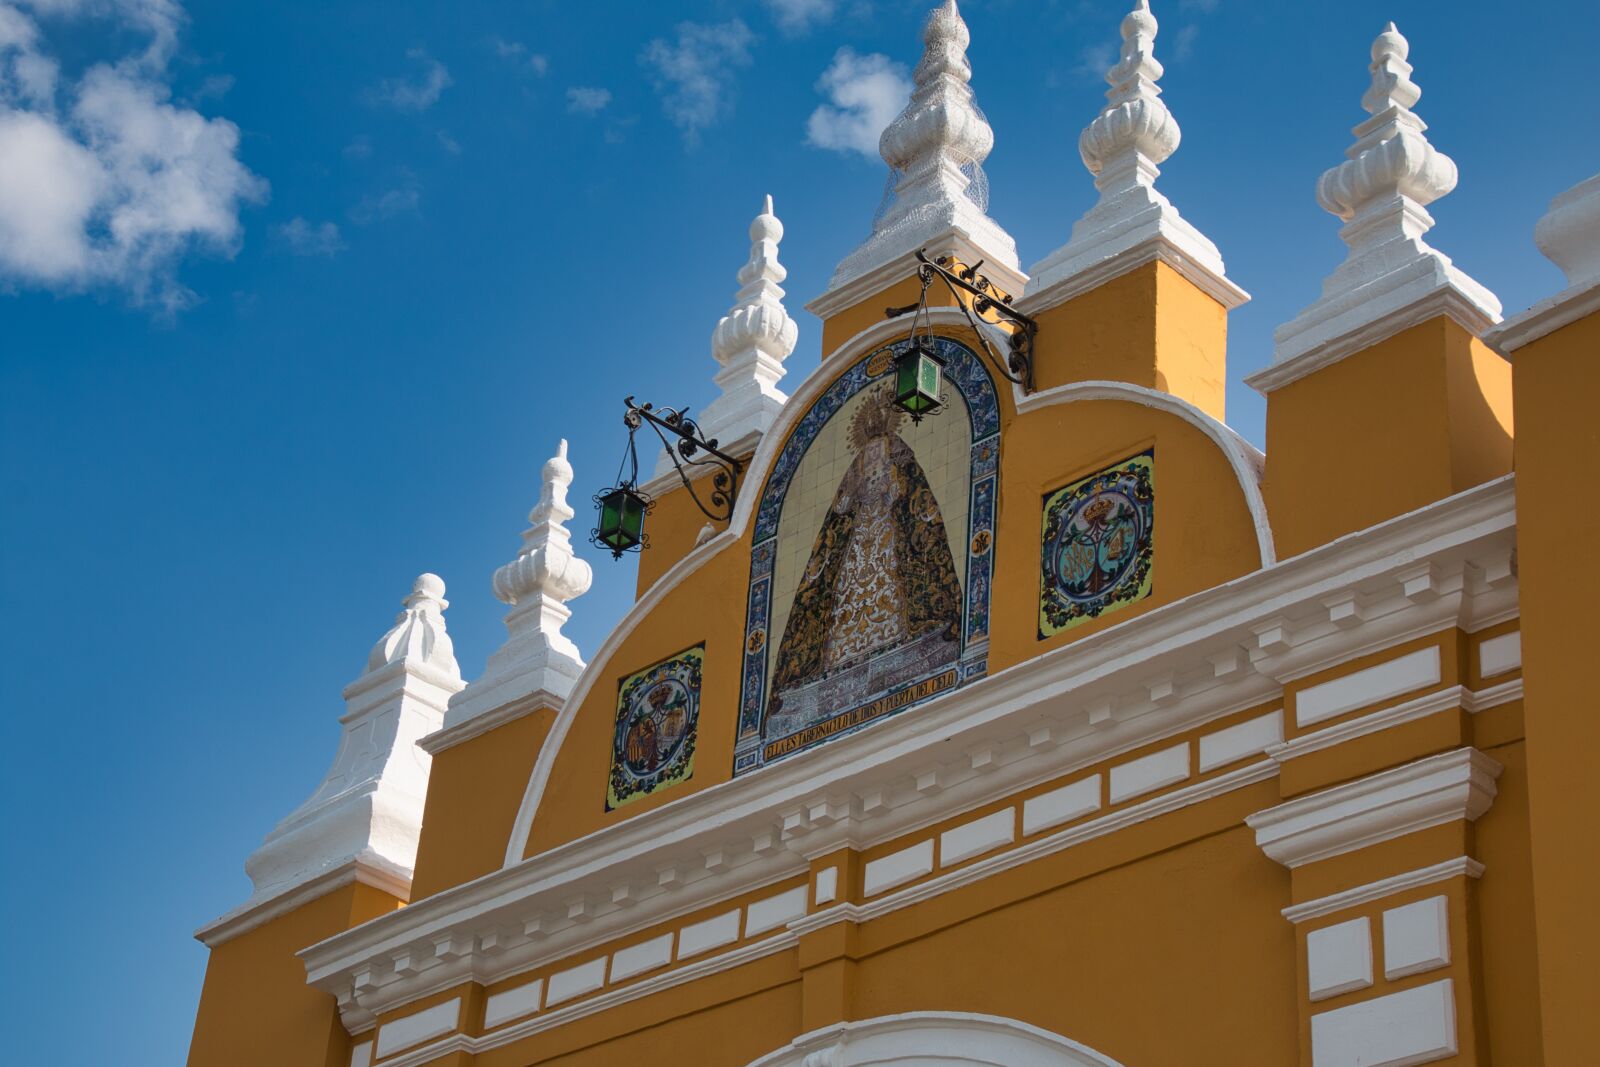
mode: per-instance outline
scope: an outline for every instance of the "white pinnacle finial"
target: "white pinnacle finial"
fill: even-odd
[[[1360,334],[1367,345],[1388,334],[1369,336],[1377,323],[1404,327],[1437,314],[1448,314],[1476,335],[1500,319],[1500,302],[1490,291],[1453,266],[1449,258],[1428,245],[1422,237],[1435,223],[1424,207],[1450,192],[1457,183],[1457,165],[1428,142],[1425,123],[1411,109],[1421,96],[1407,59],[1410,46],[1391,21],[1376,38],[1371,49],[1370,85],[1360,102],[1371,117],[1352,129],[1357,141],[1346,151],[1347,161],[1321,175],[1316,191],[1319,204],[1346,223],[1340,235],[1350,250],[1345,261],[1324,281],[1322,297],[1276,331],[1275,362],[1282,362]]]
[[[783,361],[794,351],[798,328],[783,305],[784,291],[780,284],[788,274],[778,259],[778,248],[785,229],[774,213],[771,194],[764,197],[764,207],[748,227],[751,244],[749,259],[736,275],[739,285],[732,308],[716,325],[712,337],[713,355],[720,367],[715,379],[722,393],[706,407],[697,421],[704,436],[717,439],[722,447],[742,447],[748,437],[766,433],[788,398],[776,385],[784,374]]]
[[[513,607],[504,619],[509,633],[508,641],[490,656],[484,674],[452,701],[444,723],[446,730],[484,713],[531,696],[553,707],[566,697],[585,666],[578,648],[560,629],[572,614],[566,603],[588,591],[592,581],[591,565],[574,554],[565,522],[575,516],[566,496],[575,474],[567,458],[567,443],[563,438],[553,456],[542,466],[540,496],[530,513],[517,558],[495,571],[492,584],[497,598]]]
[[[977,107],[969,84],[972,72],[965,51],[971,37],[954,1],[948,0],[930,12],[923,31],[924,53],[913,74],[914,90],[903,112],[886,128],[880,138],[880,153],[897,179],[893,201],[875,222],[872,237],[839,265],[830,284],[830,291],[903,257],[909,274],[915,266],[911,253],[954,232],[968,243],[967,253],[1018,272],[1014,240],[988,216],[971,189],[978,168],[994,147],[993,131]]]
[[[403,610],[396,619],[396,624],[376,643],[368,657],[367,672],[375,671],[387,665],[401,662],[423,663],[459,677],[459,668],[453,654],[453,644],[446,630],[443,613],[449,602],[444,599],[445,584],[436,574],[424,573],[415,580],[412,591],[403,601]]]
[[[260,908],[317,879],[352,878],[407,900],[421,826],[432,757],[416,743],[441,725],[449,699],[464,688],[443,617],[445,584],[436,574],[424,573],[415,580],[395,625],[375,644],[362,674],[342,691],[347,708],[340,720],[343,734],[332,765],[313,794],[277,825],[244,864],[255,890],[248,902],[197,932],[207,944],[216,945],[245,930]]]
[[[1154,186],[1161,164],[1179,147],[1181,133],[1156,84],[1164,73],[1153,48],[1158,26],[1146,0],[1139,0],[1121,23],[1121,58],[1105,73],[1107,105],[1079,137],[1079,152],[1100,193],[1098,203],[1074,225],[1070,241],[1033,267],[1027,294],[1052,290],[1057,302],[1156,258],[1164,259],[1228,308],[1244,303],[1249,296],[1227,279],[1220,252]]]

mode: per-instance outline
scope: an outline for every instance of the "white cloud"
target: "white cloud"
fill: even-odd
[[[33,0],[28,9],[0,0],[0,283],[69,292],[98,288],[122,289],[133,302],[175,311],[193,302],[196,296],[176,280],[177,265],[195,248],[232,257],[241,239],[241,204],[266,199],[267,185],[238,160],[239,130],[233,123],[173,103],[166,66],[185,14],[169,0]],[[144,37],[143,47],[112,62],[91,63],[76,82],[62,80],[45,31],[59,22],[92,17],[112,20],[117,30]]]
[[[813,146],[845,152],[856,151],[872,159],[878,159],[878,142],[883,130],[904,108],[912,90],[912,82],[905,67],[882,54],[859,55],[847,46],[839,49],[830,65],[817,82],[816,88],[828,96],[830,104],[817,107],[807,122],[807,142]]]
[[[278,237],[293,254],[301,256],[319,256],[331,258],[346,249],[339,228],[335,223],[329,221],[318,224],[312,224],[302,217],[298,216],[278,227],[276,232]]]
[[[837,6],[836,0],[764,0],[773,19],[780,29],[789,34],[807,33],[813,26],[828,22],[833,16]]]
[[[609,89],[593,87],[572,87],[567,90],[567,110],[572,113],[591,116],[604,109],[611,101],[612,95]]]
[[[341,149],[341,154],[348,159],[368,159],[372,154],[372,141],[369,135],[362,134],[355,137]]]
[[[417,210],[420,202],[420,190],[413,181],[363,198],[349,211],[350,219],[359,225],[367,225]]]
[[[446,67],[422,49],[414,48],[407,51],[407,57],[421,64],[423,69],[419,78],[413,81],[402,78],[385,79],[367,91],[368,100],[387,105],[402,111],[423,111],[432,106],[453,82]]]
[[[1078,65],[1073,70],[1081,78],[1088,81],[1102,81],[1111,67],[1117,62],[1118,52],[1108,43],[1102,43],[1084,47],[1080,53]]]
[[[539,53],[532,53],[524,43],[497,38],[490,39],[490,45],[498,57],[520,67],[525,67],[535,75],[542,77],[547,73],[549,64],[548,57]]]
[[[1174,57],[1180,61],[1188,59],[1193,53],[1195,43],[1200,27],[1191,24],[1180,28],[1175,37],[1174,48]]]
[[[1219,0],[1180,0],[1179,7],[1180,11],[1196,10],[1207,14],[1214,13],[1219,5]]]
[[[697,144],[700,131],[720,118],[731,106],[728,99],[736,70],[751,64],[750,47],[755,37],[741,19],[718,24],[680,23],[675,44],[659,38],[650,42],[641,55],[641,62],[650,69],[657,91],[661,94],[664,113],[682,132],[687,145]]]

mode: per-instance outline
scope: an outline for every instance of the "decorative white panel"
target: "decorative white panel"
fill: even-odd
[[[1447,965],[1450,961],[1450,948],[1447,897],[1440,895],[1385,911],[1383,915],[1384,971],[1386,977],[1392,979],[1423,972]]]
[[[740,912],[736,909],[684,927],[679,932],[678,959],[683,959],[738,940]]]
[[[672,951],[672,933],[666,933],[657,937],[617,951],[613,954],[610,975],[611,981],[619,981],[670,963]]]
[[[1267,747],[1283,741],[1282,711],[1278,710],[1201,737],[1199,741],[1199,771],[1204,772],[1239,759],[1265,751]]]
[[[494,1027],[506,1022],[532,1014],[538,1010],[544,980],[540,979],[532,982],[490,995],[485,1002],[484,1023],[485,1029]]]
[[[411,1047],[431,1038],[452,1032],[457,1029],[462,1001],[457,997],[442,1003],[386,1023],[379,1029],[376,1040],[376,1056],[380,1058],[394,1052]]]
[[[1458,1050],[1452,980],[1433,983],[1311,1016],[1313,1067],[1408,1067],[1452,1055]]]
[[[1110,775],[1110,801],[1116,803],[1186,779],[1189,775],[1189,745],[1184,743],[1111,768]]]
[[[773,896],[753,902],[748,906],[745,933],[747,937],[768,931],[804,915],[806,911],[806,887],[802,885]]]
[[[358,1044],[353,1047],[351,1052],[350,1067],[369,1067],[372,1059],[372,1045],[370,1041]]]
[[[1101,774],[1096,774],[1090,777],[1030,798],[1023,803],[1023,834],[1028,835],[1067,822],[1098,810],[1101,806]]]
[[[604,982],[606,958],[602,957],[550,975],[546,1006],[548,1007],[601,988]]]
[[[1486,679],[1519,668],[1522,662],[1521,636],[1519,630],[1484,640],[1478,647],[1480,674]]]
[[[1316,1001],[1354,990],[1369,987],[1373,982],[1370,921],[1365,916],[1357,919],[1311,931],[1307,936],[1308,985],[1310,1000]]]
[[[1010,843],[1015,840],[1015,810],[1008,807],[941,833],[940,840],[940,865],[950,865]]]
[[[930,838],[907,848],[868,862],[864,870],[864,893],[869,896],[930,873],[933,868],[933,840]]]
[[[1440,647],[1431,646],[1307,688],[1296,697],[1296,718],[1299,725],[1305,726],[1427,686],[1439,684],[1441,677]]]
[[[830,903],[836,899],[838,882],[839,869],[835,866],[817,872],[815,883],[815,904],[820,905]]]

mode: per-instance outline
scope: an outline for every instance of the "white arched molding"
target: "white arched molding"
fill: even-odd
[[[1134,403],[1173,415],[1194,426],[1207,436],[1227,459],[1243,494],[1255,530],[1262,568],[1276,563],[1274,541],[1261,488],[1265,459],[1264,454],[1234,430],[1182,398],[1158,390],[1119,381],[1091,380],[1053,387],[1023,397],[1017,388],[1014,402],[1019,416],[1044,407],[1083,401],[1112,400]]]
[[[1077,1043],[1025,1023],[994,1016],[960,1013],[918,1012],[838,1024],[800,1036],[788,1046],[754,1061],[749,1067],[979,1067],[1120,1067],[1117,1062]]]
[[[610,660],[636,626],[674,590],[712,558],[738,542],[752,520],[761,492],[739,492],[728,527],[685,555],[646,590],[603,642],[563,703],[537,757],[507,844],[503,867],[521,864],[536,812],[572,723],[598,678],[608,674]],[[1098,399],[1123,400],[1166,411],[1196,426],[1217,444],[1235,470],[1256,527],[1263,567],[1276,561],[1260,487],[1263,455],[1228,427],[1183,400],[1158,391],[1120,382],[1094,381],[1055,387],[1025,397],[1019,385],[1012,384],[1010,398],[1018,416],[1043,406]],[[907,334],[909,323],[902,319],[885,319],[857,333],[821,360],[763,436],[744,475],[744,486],[764,486],[778,453],[796,423],[850,362]],[[936,327],[971,328],[965,314],[959,307],[928,308],[928,320]],[[1001,353],[1007,350],[1004,331],[987,324],[979,324]]]

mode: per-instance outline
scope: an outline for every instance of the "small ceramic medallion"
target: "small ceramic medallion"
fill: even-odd
[[[613,740],[613,750],[606,805],[609,811],[691,778],[695,753],[704,648],[703,643],[621,679]]]
[[[1044,496],[1043,513],[1039,638],[1049,637],[1149,596],[1153,586],[1154,453],[1151,449]]]

